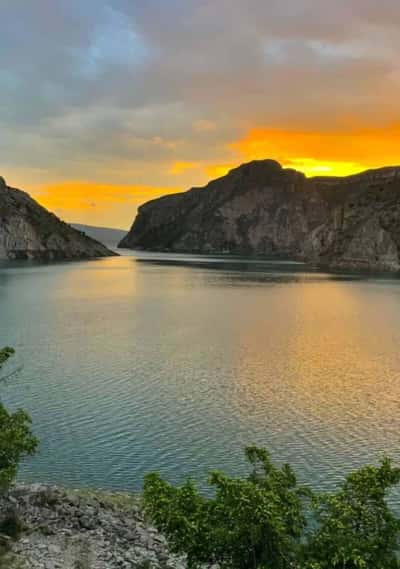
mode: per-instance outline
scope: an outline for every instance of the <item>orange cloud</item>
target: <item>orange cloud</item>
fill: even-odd
[[[200,163],[198,162],[186,161],[176,161],[174,162],[173,162],[168,171],[169,174],[175,175],[179,175],[186,172],[188,170],[195,169],[200,167]]]
[[[287,167],[292,167],[304,172],[309,175],[347,175],[369,168],[400,163],[400,125],[395,124],[381,129],[351,129],[347,132],[331,131],[309,131],[257,128],[251,129],[244,138],[228,146],[241,154],[247,160],[269,158],[274,158]]]
[[[201,185],[212,179],[225,175],[229,170],[242,162],[254,159],[274,158],[284,165],[302,171],[308,175],[348,175],[368,168],[400,163],[400,124],[379,129],[353,128],[346,132],[338,131],[292,130],[287,129],[253,128],[241,139],[229,145],[228,161],[215,162],[182,160],[173,161],[168,170],[169,175],[185,175],[183,187],[170,186],[159,185],[124,185],[104,184],[86,181],[67,181],[40,186],[37,183],[33,195],[41,203],[67,221],[127,228],[131,225],[139,205],[149,200],[186,189],[192,184]],[[238,158],[232,161],[232,149]]]
[[[239,164],[214,164],[216,165],[211,165],[205,166],[205,170],[208,176],[212,179],[218,178],[223,176],[227,174],[231,169],[238,165]]]
[[[212,164],[205,162],[176,161],[169,167],[168,173],[174,175],[180,175],[185,173],[190,170],[199,170],[198,175],[199,183],[206,183],[210,179],[214,179],[225,175],[228,171],[238,165],[236,164]],[[207,179],[205,180],[200,180],[206,173]]]
[[[97,225],[106,225],[125,229],[130,227],[137,211],[137,207],[146,201],[168,194],[179,192],[181,188],[144,186],[121,186],[82,181],[68,181],[48,185],[35,192],[35,197],[41,204],[67,221]]]

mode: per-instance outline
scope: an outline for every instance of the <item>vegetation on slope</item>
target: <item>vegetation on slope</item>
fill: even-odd
[[[31,420],[28,414],[24,410],[19,410],[13,413],[9,412],[0,401],[0,493],[4,493],[9,487],[17,475],[18,467],[21,460],[24,456],[33,455],[38,445],[38,441],[31,432]],[[4,567],[4,569],[10,569],[12,562],[8,555],[8,539],[17,539],[22,530],[23,524],[16,511],[0,511],[0,567]],[[7,347],[0,350],[0,370],[5,362],[14,354],[14,349]]]
[[[145,508],[158,529],[167,536],[171,549],[177,553],[187,553],[189,569],[215,564],[224,569],[386,569],[400,567],[397,557],[400,523],[388,506],[386,499],[388,491],[400,481],[400,471],[387,459],[383,459],[378,467],[368,466],[348,476],[337,493],[317,495],[298,484],[295,474],[289,465],[274,467],[267,450],[249,446],[246,450],[246,456],[251,468],[248,477],[232,478],[220,472],[212,472],[209,481],[215,492],[212,498],[203,497],[191,480],[179,488],[172,487],[157,474],[150,474],[145,478],[144,497]]]
[[[5,491],[13,481],[17,473],[19,462],[23,457],[34,453],[38,443],[37,439],[33,435],[31,429],[31,420],[29,415],[21,409],[11,414],[0,401],[0,491]],[[7,347],[0,350],[0,369],[5,362],[13,355],[14,349]]]

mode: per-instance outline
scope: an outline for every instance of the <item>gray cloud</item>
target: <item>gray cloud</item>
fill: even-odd
[[[398,120],[400,25],[400,5],[397,0],[336,0],[248,0],[67,0],[5,0],[1,5],[0,64],[0,149],[3,166],[40,168],[48,179],[63,177],[93,179],[106,176],[110,183],[117,173],[120,181],[135,183],[133,176],[149,184],[177,184],[166,175],[168,163],[175,160],[230,160],[226,145],[252,126],[331,129],[348,123],[349,117],[360,124],[378,124]],[[208,121],[217,127],[200,132],[192,127],[198,121]]]

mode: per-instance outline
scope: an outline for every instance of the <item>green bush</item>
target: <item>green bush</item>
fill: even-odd
[[[348,476],[342,488],[336,494],[323,494],[314,500],[314,511],[317,523],[317,529],[309,538],[305,555],[310,559],[311,568],[326,569],[341,568],[352,569],[360,568],[387,569],[399,567],[396,554],[400,529],[400,522],[391,511],[385,499],[388,491],[400,482],[400,469],[392,466],[390,460],[384,458],[378,467],[367,466]]]
[[[164,481],[156,473],[146,476],[144,488],[144,505],[155,524],[167,537],[173,552],[186,553],[188,557],[188,567],[195,568],[206,563],[219,563],[221,567],[244,569],[263,567],[284,569],[292,567],[299,554],[300,540],[306,525],[303,503],[310,493],[298,484],[294,473],[288,464],[279,469],[273,465],[266,450],[250,446],[246,451],[246,457],[252,469],[247,478],[233,479],[220,472],[213,472],[210,477],[210,483],[216,491],[213,499],[201,496],[193,483],[189,481],[180,488],[175,488]]]
[[[37,439],[33,435],[31,429],[31,420],[29,415],[21,409],[11,414],[0,401],[0,492],[5,491],[14,479],[17,473],[20,461],[24,456],[31,455],[35,452],[38,443]],[[5,348],[0,351],[0,367],[15,351],[10,348]]]
[[[391,569],[400,567],[396,554],[400,532],[400,522],[391,511],[386,501],[387,492],[400,481],[400,471],[386,458],[376,467],[368,466],[350,475],[336,493],[316,495],[297,484],[296,476],[288,465],[278,468],[273,465],[266,450],[250,446],[245,453],[251,469],[247,477],[233,478],[219,472],[212,473],[209,480],[214,490],[212,498],[203,497],[191,480],[178,489],[167,483],[157,473],[149,474],[144,480],[144,507],[156,527],[166,535],[173,552],[187,555],[189,568],[193,569],[205,564],[218,563],[222,569]]]
[[[2,365],[3,364],[15,353],[14,349],[9,347],[5,347],[5,348],[0,349],[0,369]]]

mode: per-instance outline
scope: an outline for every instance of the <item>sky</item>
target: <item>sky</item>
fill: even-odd
[[[311,175],[345,175],[369,168],[400,163],[400,2],[396,0],[153,0],[0,0],[0,172],[11,186],[22,188],[67,221],[129,229],[139,204],[153,198],[204,184],[239,164],[253,159],[272,158]]]

